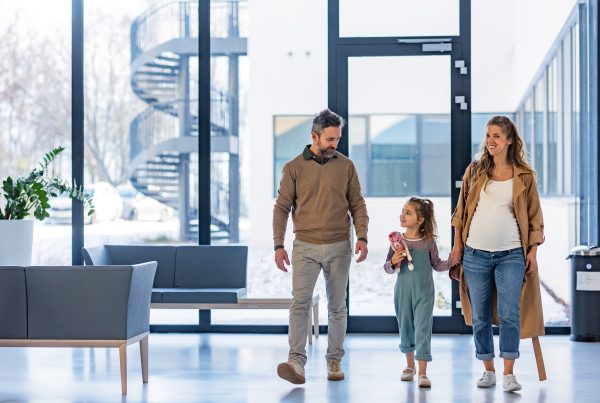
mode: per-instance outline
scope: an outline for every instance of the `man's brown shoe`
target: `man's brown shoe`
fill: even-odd
[[[279,377],[290,382],[294,384],[305,384],[305,375],[304,370],[297,360],[292,359],[287,362],[279,364],[277,368],[277,372]]]
[[[339,361],[335,359],[331,359],[333,360],[328,361],[327,365],[328,369],[328,375],[327,379],[332,381],[336,381],[343,380],[344,378],[344,374],[341,368],[341,365]]]

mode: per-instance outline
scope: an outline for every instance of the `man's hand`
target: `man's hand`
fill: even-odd
[[[356,254],[358,254],[360,250],[360,255],[357,261],[355,262],[359,263],[363,261],[367,258],[368,250],[368,248],[366,242],[360,240],[356,242],[355,253]]]
[[[284,248],[280,248],[275,251],[275,261],[278,268],[279,269],[287,273],[288,271],[284,264],[284,261],[289,267],[290,263],[286,250]]]
[[[529,274],[534,268],[537,264],[536,258],[537,250],[537,245],[533,245],[530,249],[526,257],[525,266],[525,274]]]

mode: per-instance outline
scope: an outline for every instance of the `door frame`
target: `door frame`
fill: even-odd
[[[453,211],[458,201],[460,190],[459,182],[471,160],[471,4],[470,0],[460,0],[459,10],[460,27],[458,36],[413,37],[375,37],[339,38],[339,0],[328,0],[328,107],[344,118],[348,123],[348,61],[350,57],[409,56],[451,55],[451,133],[451,205]],[[350,294],[348,285],[348,333],[392,333],[398,331],[397,320],[392,316],[352,316],[349,308]],[[466,327],[460,306],[459,283],[452,280],[452,315],[447,317],[433,317],[433,332],[461,334],[472,333],[471,327]],[[444,37],[445,41],[451,44],[452,50],[441,52],[423,52],[423,43]],[[348,124],[342,130],[342,137],[338,146],[338,151],[345,155],[349,155]],[[456,96],[464,96],[468,107],[462,111],[460,105],[454,102]],[[467,69],[467,74],[461,74],[460,69],[455,67],[455,61],[463,60]],[[400,39],[409,43],[399,43]]]

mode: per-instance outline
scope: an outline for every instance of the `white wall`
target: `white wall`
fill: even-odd
[[[248,52],[250,63],[249,113],[250,161],[250,174],[249,209],[251,230],[249,242],[250,246],[268,247],[273,245],[272,223],[273,197],[273,115],[312,115],[327,107],[327,2],[317,0],[308,0],[297,2],[274,0],[254,0],[249,2],[250,12],[250,31],[248,43]],[[310,133],[307,133],[306,144],[311,143]]]
[[[515,110],[523,95],[575,5],[576,0],[472,0],[472,112],[510,112]]]

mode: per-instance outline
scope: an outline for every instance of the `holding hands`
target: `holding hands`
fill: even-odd
[[[453,265],[455,265],[459,264],[462,260],[462,258],[464,250],[464,245],[460,242],[456,242],[456,240],[450,256],[450,260],[451,260]]]

